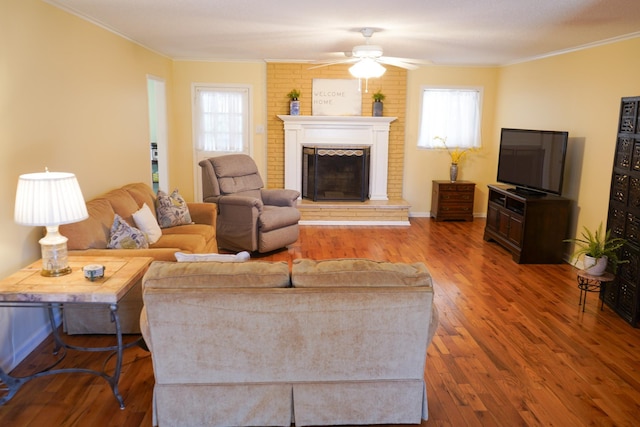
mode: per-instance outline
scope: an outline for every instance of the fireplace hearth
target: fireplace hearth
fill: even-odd
[[[364,202],[369,196],[369,174],[370,146],[355,147],[303,146],[302,182],[302,194],[303,198],[315,201],[359,201]]]

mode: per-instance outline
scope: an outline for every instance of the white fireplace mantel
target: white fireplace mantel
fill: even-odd
[[[396,117],[335,116],[302,116],[281,115],[277,116],[284,122],[285,156],[285,188],[301,191],[302,185],[302,146],[371,146],[370,159],[369,199],[374,200],[388,200],[387,191],[389,130],[391,122],[397,119]]]

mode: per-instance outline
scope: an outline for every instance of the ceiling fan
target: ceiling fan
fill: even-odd
[[[385,64],[407,69],[412,70],[417,69],[419,64],[428,64],[428,61],[383,56],[383,50],[382,46],[370,44],[371,36],[377,31],[373,28],[365,27],[360,30],[361,34],[365,37],[365,44],[354,46],[351,52],[344,52],[346,59],[332,61],[320,62],[318,66],[310,67],[310,69],[331,65],[343,63],[368,64],[378,64],[377,71],[383,73],[385,72],[380,69],[385,69],[379,64]],[[362,78],[380,77],[371,75],[367,77],[362,76]],[[373,71],[375,65],[371,65]]]

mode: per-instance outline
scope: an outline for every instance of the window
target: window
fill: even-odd
[[[422,96],[422,108],[419,139],[418,140],[418,148],[443,148],[442,142],[433,138],[446,138],[448,148],[458,147],[463,148],[479,148],[481,144],[480,136],[481,108],[481,89],[475,88],[424,88]]]
[[[249,88],[245,87],[195,86],[194,131],[194,144],[197,152],[220,153],[249,153]]]

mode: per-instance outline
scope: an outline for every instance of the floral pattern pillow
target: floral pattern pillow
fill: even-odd
[[[143,232],[136,228],[131,226],[127,223],[116,213],[110,233],[110,240],[107,246],[110,249],[145,249],[149,247],[147,239]]]
[[[169,195],[161,190],[158,191],[156,201],[156,212],[158,222],[161,228],[167,228],[180,225],[191,224],[192,220],[186,202],[176,189]]]

